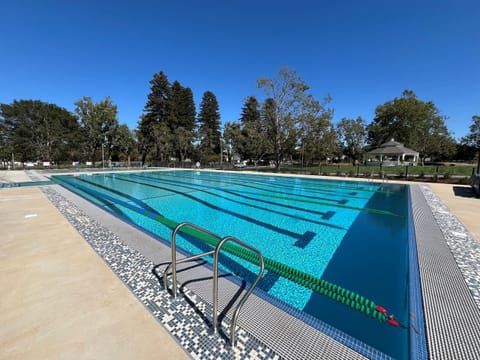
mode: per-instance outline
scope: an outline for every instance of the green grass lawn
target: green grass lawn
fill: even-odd
[[[391,166],[386,167],[374,166],[357,166],[342,164],[340,165],[319,165],[307,167],[289,166],[280,168],[279,172],[288,173],[320,175],[325,175],[359,177],[382,177],[410,179],[423,179],[446,180],[454,178],[462,178],[469,179],[475,169],[474,166]],[[274,168],[263,168],[258,171],[275,172]]]

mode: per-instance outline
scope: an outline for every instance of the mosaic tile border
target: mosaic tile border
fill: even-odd
[[[437,196],[429,186],[424,185],[420,187],[424,196],[443,235],[451,251],[477,305],[480,309],[480,244],[443,202]]]
[[[130,248],[121,241],[117,235],[102,226],[88,216],[80,209],[51,188],[41,189],[47,197],[58,209],[97,253],[103,258],[106,263],[153,315],[171,334],[190,356],[195,359],[282,359],[279,355],[241,328],[237,328],[237,346],[231,350],[223,337],[211,335],[209,326],[198,312],[202,313],[204,317],[211,319],[211,306],[188,289],[184,289],[184,297],[172,298],[160,285],[159,280],[152,271],[155,265],[138,252]],[[225,319],[222,323],[223,333],[228,334],[229,324]],[[194,309],[189,302],[196,303]]]

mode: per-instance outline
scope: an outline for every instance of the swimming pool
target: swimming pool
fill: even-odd
[[[173,172],[147,172],[124,174],[86,175],[59,178],[66,186],[122,217],[126,218],[165,239],[169,239],[172,230],[167,221],[158,221],[157,216],[176,222],[189,221],[223,236],[232,235],[260,249],[265,257],[317,278],[321,278],[368,298],[385,307],[403,323],[408,325],[408,194],[406,186],[401,185],[320,180],[303,178],[207,172],[177,171]],[[395,328],[307,288],[269,271],[260,286],[271,295],[355,337],[395,358],[408,358],[408,329]],[[238,263],[225,259],[224,268],[248,278],[252,278],[255,267],[245,262]],[[185,236],[177,244],[186,250],[197,254],[203,248],[203,242]]]

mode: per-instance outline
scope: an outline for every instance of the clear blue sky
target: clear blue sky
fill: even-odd
[[[135,128],[147,99],[153,74],[163,70],[171,82],[176,80],[193,90],[197,109],[205,91],[211,90],[217,97],[223,122],[238,120],[244,100],[248,95],[255,95],[261,100],[264,93],[255,85],[259,77],[273,77],[283,65],[295,70],[311,88],[311,93],[319,99],[330,93],[335,114],[334,121],[361,116],[369,123],[373,120],[375,107],[401,95],[404,89],[412,89],[422,101],[434,101],[442,114],[448,117],[446,123],[456,138],[466,135],[473,115],[480,114],[480,0],[443,0],[307,1],[259,0],[177,1],[27,0],[0,0],[0,17],[1,50],[0,55],[0,103],[10,103],[15,99],[35,99],[57,104],[73,112],[74,102],[85,96],[90,96],[97,102],[109,95],[118,107],[120,123]]]

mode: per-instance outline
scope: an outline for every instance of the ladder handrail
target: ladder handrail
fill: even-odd
[[[210,251],[206,252],[196,255],[180,259],[175,261],[175,265],[172,265],[173,261],[167,265],[167,266],[164,271],[163,276],[163,284],[165,289],[169,288],[168,287],[168,272],[172,266],[172,268],[175,268],[175,276],[173,276],[173,270],[172,272],[172,281],[175,281],[174,285],[172,287],[172,294],[175,299],[177,294],[176,277],[176,265],[182,263],[201,258],[205,256],[210,255],[214,253],[214,249]],[[174,280],[173,279],[174,277],[176,279]]]
[[[200,254],[192,256],[178,260],[176,258],[176,236],[179,230],[183,227],[190,227],[221,240],[221,237],[213,233],[194,224],[187,222],[182,222],[176,226],[172,233],[171,238],[171,257],[172,261],[166,268],[164,272],[163,277],[164,288],[167,289],[168,284],[167,283],[168,271],[171,266],[172,272],[172,293],[174,298],[176,298],[177,292],[177,284],[176,277],[177,273],[176,266],[178,263],[182,263],[191,260],[197,259],[214,253],[215,250],[213,250]]]
[[[231,320],[230,333],[230,341],[233,348],[236,342],[235,330],[236,326],[236,322],[241,309],[249,296],[251,294],[263,275],[264,269],[264,260],[260,251],[246,243],[232,236],[228,236],[223,238],[215,248],[214,259],[213,289],[213,316],[212,318],[213,332],[217,334],[218,310],[218,256],[221,249],[226,242],[231,241],[236,243],[256,253],[259,256],[260,270],[255,280],[239,302],[235,310]]]
[[[167,265],[164,271],[163,278],[164,288],[168,289],[168,272],[171,267],[172,273],[172,295],[176,299],[177,291],[177,283],[176,278],[177,272],[176,265],[185,262],[213,254],[214,261],[213,278],[213,308],[212,325],[214,335],[218,332],[217,325],[218,327],[218,259],[220,250],[226,242],[231,241],[257,254],[259,258],[259,264],[260,270],[255,280],[240,300],[232,316],[230,330],[230,343],[233,348],[236,342],[235,330],[237,321],[240,311],[247,299],[254,289],[262,277],[264,272],[264,258],[259,250],[240,240],[232,236],[227,236],[223,238],[207,230],[189,222],[182,222],[176,226],[171,235],[171,263]],[[214,250],[209,251],[199,254],[177,260],[176,255],[176,236],[182,227],[190,227],[220,240]]]

